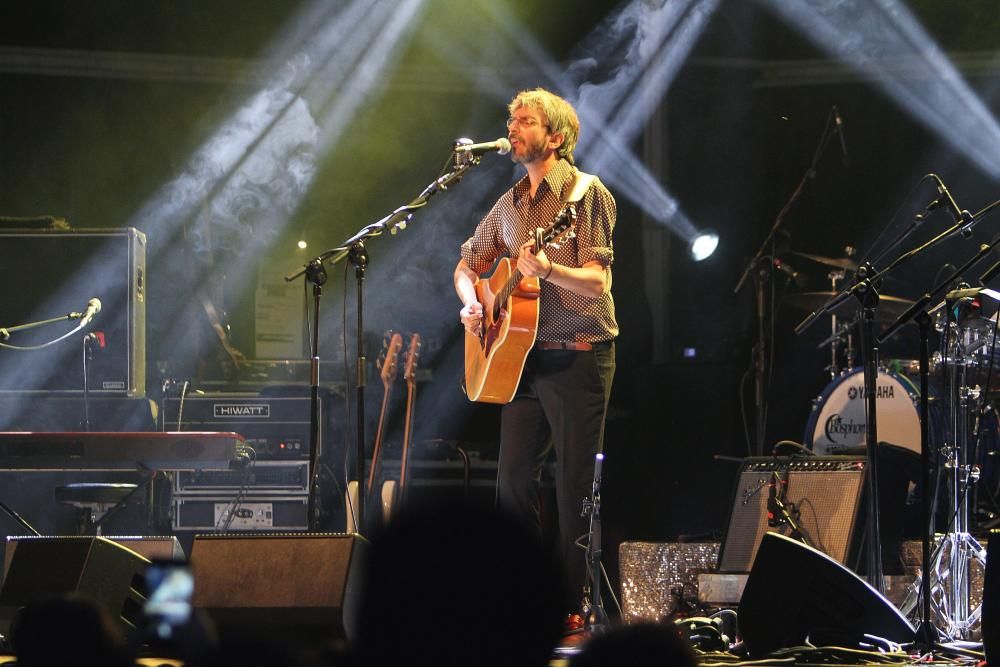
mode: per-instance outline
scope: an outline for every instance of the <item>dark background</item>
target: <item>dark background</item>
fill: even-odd
[[[899,208],[898,227],[935,195],[929,185],[906,198],[923,173],[938,172],[964,208],[977,210],[997,195],[996,183],[872,83],[827,59],[810,42],[755,2],[723,1],[632,148],[650,167],[696,227],[717,230],[721,246],[708,261],[692,263],[685,242],[616,191],[619,204],[614,289],[621,329],[617,376],[609,415],[604,500],[607,533],[613,543],[721,533],[737,466],[732,460],[752,453],[753,395],[749,371],[755,334],[753,282],[734,293],[739,277],[811,163],[822,135],[827,138],[812,175],[784,219],[779,253],[808,281],[800,287],[774,275],[773,365],[768,390],[767,450],[778,439],[802,440],[812,401],[828,383],[828,353],[815,347],[830,331],[824,321],[798,337],[791,330],[806,313],[782,302],[784,293],[829,290],[825,267],[789,253],[798,251],[839,258],[848,244],[864,252]],[[76,228],[126,227],[255,87],[243,76],[301,4],[266,0],[215,1],[5,3],[0,13],[0,216],[64,216]],[[221,266],[235,343],[253,357],[253,274],[262,264],[286,271],[413,198],[438,172],[457,136],[487,140],[502,134],[506,100],[519,88],[544,83],[477,4],[430,0],[400,58],[378,79],[383,91],[354,110],[335,149],[322,157],[302,204],[274,235],[272,247],[290,247],[300,236],[309,239],[308,251],[270,254],[238,243],[209,276],[191,271],[191,250],[180,231],[144,228],[150,247],[146,389],[155,401],[163,379],[206,381],[226,376],[199,362],[219,357],[191,300],[204,279],[218,284]],[[420,331],[425,338],[415,440],[455,440],[485,459],[496,457],[497,409],[468,403],[459,392],[462,343],[451,279],[458,245],[517,172],[504,157],[486,156],[481,167],[452,190],[436,196],[402,233],[371,242],[366,287],[366,347],[374,361],[383,330]],[[937,44],[951,55],[995,54],[998,17],[990,0],[944,3],[919,0],[906,3]],[[576,46],[618,3],[557,1],[508,3],[508,9],[563,68]],[[331,384],[353,376],[343,368],[343,320],[347,320],[348,353],[353,355],[354,280],[339,267],[332,269],[323,304],[321,357],[331,362]],[[914,298],[927,289],[944,262],[960,263],[974,251],[974,243],[952,240],[898,273],[882,289],[893,296]],[[139,56],[182,56],[228,63],[217,78],[161,72]],[[997,67],[984,64],[962,72],[990,109],[996,107]],[[44,299],[48,284],[38,276],[6,276],[4,291],[29,290]],[[886,358],[915,358],[915,336],[908,330],[882,349]],[[833,105],[840,109],[849,159],[843,158],[836,136],[823,134]],[[368,415],[376,415],[382,389],[372,368]],[[924,239],[944,228],[948,216],[940,211],[917,236]],[[811,74],[782,80],[795,62],[814,62]],[[989,239],[1000,224],[990,219],[977,227],[975,240]],[[401,409],[394,407],[392,439],[397,438]],[[180,344],[191,331],[200,344]]]

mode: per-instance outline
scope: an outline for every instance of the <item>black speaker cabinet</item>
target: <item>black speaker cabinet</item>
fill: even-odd
[[[99,298],[102,308],[85,329],[43,349],[19,350],[0,348],[0,394],[83,395],[83,339],[85,332],[96,332],[100,341],[89,364],[88,387],[93,396],[141,396],[145,394],[145,236],[134,228],[63,231],[0,231],[0,272],[8,286],[0,294],[0,327],[7,328],[84,311],[90,299]],[[11,332],[6,344],[22,347],[39,346],[71,331],[78,320],[68,319],[38,327]]]
[[[206,611],[224,635],[229,631],[265,633],[305,641],[320,641],[355,636],[357,611],[368,543],[356,534],[290,533],[267,535],[196,535],[191,550],[191,563],[195,578],[194,605]]]
[[[791,529],[786,525],[772,528],[768,526],[767,507],[770,481],[775,473],[786,479],[784,503],[798,509],[797,524],[809,543],[838,562],[845,563],[850,555],[858,519],[865,479],[866,460],[855,457],[832,456],[795,459],[768,457],[746,459],[740,474],[727,529],[720,553],[719,571],[733,573],[749,571],[763,537],[771,531],[790,535]]]
[[[14,554],[0,593],[0,605],[20,606],[73,593],[87,597],[106,607],[124,627],[136,627],[140,621],[144,599],[143,574],[149,560],[116,542],[100,537],[39,537],[20,541]]]
[[[770,533],[764,535],[748,578],[738,609],[739,630],[752,657],[759,657],[780,648],[804,645],[807,636],[814,645],[851,646],[868,634],[902,643],[913,641],[915,630],[901,613],[873,588],[853,573],[823,553],[782,535]]]

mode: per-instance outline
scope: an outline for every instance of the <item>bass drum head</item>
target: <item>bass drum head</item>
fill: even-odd
[[[835,455],[866,446],[866,406],[864,396],[864,370],[858,368],[830,382],[816,401],[806,427],[804,443],[818,455]],[[907,379],[893,372],[879,370],[877,380],[877,440],[920,453],[920,423],[917,405],[918,391]]]

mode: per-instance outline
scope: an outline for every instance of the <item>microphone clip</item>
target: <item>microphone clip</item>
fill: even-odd
[[[467,138],[461,138],[454,141],[453,146],[453,162],[455,167],[460,167],[479,164],[481,159],[481,155],[468,150],[460,150],[464,147],[472,145],[473,141]]]

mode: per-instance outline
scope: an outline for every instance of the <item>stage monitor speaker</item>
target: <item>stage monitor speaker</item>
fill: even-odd
[[[982,635],[987,664],[994,665],[1000,665],[1000,556],[990,557],[994,554],[1000,554],[1000,530],[995,529],[990,531],[987,546],[987,552],[982,601]]]
[[[767,533],[762,539],[738,608],[739,629],[750,655],[758,658],[781,648],[804,645],[807,636],[811,644],[847,646],[860,642],[866,633],[900,643],[912,642],[916,631],[903,615],[887,600],[859,577],[823,553],[782,535]]]
[[[770,482],[775,472],[786,479],[783,503],[798,510],[797,524],[808,542],[840,563],[847,563],[856,529],[865,478],[866,460],[858,457],[833,456],[825,457],[814,456],[805,458],[765,457],[746,459],[740,472],[727,530],[720,553],[719,571],[725,573],[741,573],[749,571],[763,536],[771,531],[789,535],[791,531],[788,525],[768,527],[767,508]]]
[[[102,535],[103,538],[121,545],[149,560],[185,560],[185,555],[177,538],[173,536],[143,536],[129,535],[125,536],[111,535]],[[19,536],[7,536],[3,558],[3,580],[5,580],[18,545],[30,541],[52,539],[48,536]]]
[[[0,593],[0,605],[19,606],[72,594],[78,594],[93,600],[107,608],[124,628],[136,627],[141,619],[144,598],[143,574],[150,561],[137,553],[113,541],[100,537],[38,537],[20,541],[14,554]]]
[[[191,564],[195,579],[194,606],[205,610],[224,636],[228,632],[263,632],[289,639],[313,641],[355,637],[357,612],[368,544],[362,537],[352,534],[291,533],[267,535],[196,535],[191,550]]]

